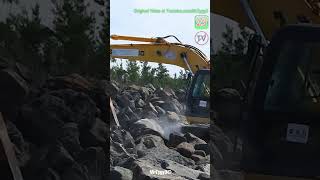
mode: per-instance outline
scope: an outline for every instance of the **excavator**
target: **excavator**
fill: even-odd
[[[139,42],[140,43],[122,44],[111,44],[110,47],[111,58],[122,59],[126,59],[132,61],[137,61],[150,62],[174,65],[186,69],[190,74],[192,79],[187,92],[186,101],[186,111],[185,113],[187,121],[191,124],[209,124],[210,96],[210,61],[202,51],[195,47],[187,44],[183,44],[177,37],[171,35],[164,37],[149,38],[129,36],[111,35],[111,39],[116,40],[123,40],[135,42]],[[178,42],[170,42],[165,39],[170,38],[175,38]]]
[[[250,64],[250,68],[247,79],[243,85],[245,90],[241,94],[241,112],[237,129],[240,133],[242,141],[242,152],[241,169],[244,180],[304,180],[319,179],[320,171],[320,120],[320,19],[320,0],[270,0],[266,1],[258,0],[216,0],[211,3],[211,13],[226,17],[237,22],[241,26],[254,30],[254,34],[249,41],[247,54]],[[214,72],[214,60],[212,60],[213,70]],[[215,18],[210,20],[214,24]],[[223,122],[217,122],[223,126]]]

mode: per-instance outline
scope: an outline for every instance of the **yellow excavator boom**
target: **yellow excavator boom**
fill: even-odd
[[[124,36],[112,35],[110,39],[116,40],[137,41],[146,43],[140,44],[111,44],[111,57],[116,58],[125,59],[135,61],[140,61],[160,63],[167,64],[175,65],[181,67],[194,73],[201,69],[210,69],[210,62],[207,58],[201,51],[196,48],[192,46],[179,43],[171,43],[167,41],[162,38],[148,38],[129,36]]]
[[[237,22],[242,26],[247,26],[255,30],[249,18],[246,13],[245,1],[247,2],[260,27],[266,38],[270,40],[274,31],[281,27],[282,23],[289,24],[295,24],[299,22],[306,22],[308,21],[313,24],[320,24],[320,4],[318,0],[269,0],[265,1],[261,0],[215,0],[212,4],[211,12],[231,19]]]

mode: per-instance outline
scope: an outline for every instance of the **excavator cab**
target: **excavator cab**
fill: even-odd
[[[192,124],[207,124],[209,123],[208,119],[210,110],[210,70],[208,69],[203,69],[197,71],[194,76],[188,91],[186,105],[186,112],[187,120]]]
[[[249,110],[246,117],[242,119],[243,132],[244,136],[242,167],[245,173],[245,180],[256,179],[295,179],[290,177],[294,177],[302,179],[314,178],[320,176],[320,167],[318,163],[320,159],[320,89],[320,26],[301,24],[303,25],[289,25],[279,30],[273,37],[264,54],[263,60],[258,62],[255,75],[256,79],[251,82],[247,101]]]

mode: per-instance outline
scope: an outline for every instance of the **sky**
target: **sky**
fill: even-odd
[[[210,0],[188,0],[188,4],[181,0],[112,0],[110,2],[110,34],[125,35],[147,37],[160,37],[170,35],[176,36],[182,43],[192,45],[198,48],[206,54],[209,60],[210,54],[210,41],[204,45],[199,45],[194,41],[195,34],[201,30],[194,29],[194,16],[200,14],[188,13],[162,13],[158,14],[154,13],[146,13],[144,14],[134,13],[134,9],[142,9],[153,8],[160,9],[164,8],[177,9],[192,9],[196,8],[203,9],[208,9],[207,13],[210,23]],[[172,65],[166,65],[167,69],[169,70],[169,74],[172,75],[179,72],[182,68]],[[126,41],[118,41],[110,40],[110,44],[116,44],[129,43]],[[148,63],[155,68],[158,65],[154,63]],[[210,34],[210,25],[209,28],[204,31]],[[168,40],[175,42],[174,38]]]
[[[21,12],[22,9],[31,10],[33,6],[34,7],[36,3],[38,3],[40,8],[40,16],[42,23],[46,25],[51,28],[52,28],[53,24],[52,22],[54,18],[54,16],[52,12],[53,7],[52,0],[19,0],[19,4],[16,4],[4,3],[0,0],[0,21],[4,21],[8,16],[10,12],[11,13],[15,14]],[[103,20],[104,19],[97,15],[101,10],[105,11],[103,8],[90,0],[85,1],[90,3],[90,7],[89,5],[88,11],[93,12],[95,12],[96,16],[97,24],[101,24]]]
[[[208,57],[209,51],[209,45],[201,47],[194,43],[192,33],[196,33],[193,27],[193,14],[189,18],[184,15],[174,14],[161,15],[161,16],[153,14],[149,15],[144,14],[140,15],[132,13],[134,8],[157,7],[177,7],[179,8],[209,7],[209,0],[188,0],[188,3],[181,4],[182,0],[110,0],[111,6],[110,18],[111,23],[110,32],[115,34],[132,35],[152,37],[172,34],[173,31],[178,38],[184,43],[188,43],[197,47],[206,53]],[[52,6],[51,0],[20,0],[20,5],[11,5],[0,1],[0,21],[4,21],[6,17],[8,17],[9,12],[14,13],[20,12],[22,8],[30,9],[34,6],[36,2],[40,4],[40,12],[42,23],[52,28],[53,13],[51,12]],[[216,51],[221,46],[222,38],[221,34],[225,29],[225,25],[228,24],[236,28],[237,24],[230,20],[221,16],[213,14],[210,14],[210,35],[212,39],[212,50]],[[90,11],[98,9],[102,9],[95,4],[91,2]],[[172,66],[168,69],[175,71],[179,71],[180,67]],[[103,19],[102,19],[97,16],[97,24],[101,23]]]

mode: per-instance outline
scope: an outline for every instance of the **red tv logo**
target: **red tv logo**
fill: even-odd
[[[195,42],[200,45],[204,45],[208,42],[209,38],[209,36],[206,32],[202,31],[198,31],[200,32],[197,32],[194,38],[195,38]]]

